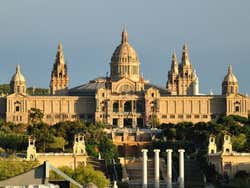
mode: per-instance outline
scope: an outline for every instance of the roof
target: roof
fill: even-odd
[[[159,86],[149,83],[146,83],[144,86],[145,90],[149,90],[147,89],[152,88],[159,90],[159,91],[161,95],[170,95],[170,93],[166,88]]]
[[[96,91],[101,88],[105,88],[105,84],[106,78],[104,77],[99,77],[95,79],[90,81],[90,82],[73,88],[69,90],[69,95],[84,96],[95,95]]]

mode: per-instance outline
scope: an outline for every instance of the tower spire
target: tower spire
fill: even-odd
[[[228,74],[232,74],[233,72],[231,63],[228,68]]]
[[[175,51],[174,52],[172,56],[172,60],[171,71],[174,73],[178,74],[178,62],[177,57]]]
[[[67,66],[65,63],[64,55],[63,51],[62,44],[63,43],[59,42],[58,46],[55,60],[52,71],[51,76],[50,87],[50,91],[52,95],[65,95],[67,92],[69,81],[69,77],[67,71]]]
[[[183,46],[182,60],[182,64],[185,65],[190,65],[189,57],[188,50],[188,46],[186,42]]]
[[[128,41],[128,33],[127,33],[125,25],[124,24],[122,34],[122,38],[121,42],[123,43],[127,43]]]

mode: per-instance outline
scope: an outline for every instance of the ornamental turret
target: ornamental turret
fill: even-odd
[[[21,71],[20,65],[17,65],[15,74],[13,75],[11,80],[10,83],[10,87],[11,93],[27,94],[26,93],[26,81],[24,76]]]
[[[67,66],[65,62],[63,50],[62,45],[63,44],[59,43],[56,56],[55,62],[53,66],[53,69],[51,73],[50,90],[51,95],[64,95],[67,93],[69,82],[69,77],[67,71]]]
[[[195,70],[194,69],[193,76],[193,81],[192,85],[193,89],[193,95],[199,95],[199,80]]]
[[[175,51],[172,56],[172,60],[171,69],[168,73],[168,79],[166,87],[168,88],[172,95],[176,95],[177,94],[178,82],[179,67],[177,57]]]
[[[233,73],[232,65],[229,65],[228,69],[228,73],[227,74],[224,78],[224,79],[222,83],[222,95],[224,95],[237,94],[239,89],[238,81],[236,77]]]

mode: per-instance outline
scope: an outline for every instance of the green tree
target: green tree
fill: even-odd
[[[44,116],[43,112],[39,109],[33,108],[31,108],[29,112],[29,119],[30,123],[34,124],[42,122],[42,120]]]
[[[48,148],[51,150],[56,151],[60,150],[58,151],[64,151],[64,148],[67,143],[63,137],[57,137],[53,136],[52,140],[53,140],[52,142],[48,144]]]
[[[85,185],[91,182],[97,185],[98,188],[103,188],[107,187],[110,183],[109,181],[101,171],[94,170],[92,166],[86,166],[80,165],[76,168],[75,172],[69,167],[60,167],[59,169],[66,174],[74,179],[78,182],[83,185]],[[51,180],[56,179],[61,179],[63,178],[53,172],[50,173],[50,178]]]
[[[10,85],[8,84],[0,84],[0,94],[10,94]]]
[[[17,175],[28,171],[33,168],[39,165],[37,161],[25,161],[15,158],[0,158],[0,180],[3,180]]]
[[[233,149],[240,152],[240,151],[244,151],[244,150],[246,146],[247,140],[246,135],[241,133],[239,136],[232,136],[232,143]]]
[[[28,134],[34,136],[36,140],[36,146],[39,151],[41,151],[45,152],[47,147],[49,143],[53,142],[53,137],[54,135],[52,131],[50,131],[49,127],[50,126],[46,124],[41,122],[41,123],[34,124],[33,126],[29,126],[27,130]]]

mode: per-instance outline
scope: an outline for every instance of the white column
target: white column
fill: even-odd
[[[184,149],[180,149],[178,150],[179,154],[179,186],[180,188],[184,188],[184,154],[185,150]]]
[[[172,188],[172,154],[173,150],[172,149],[168,149],[166,150],[167,154],[167,184],[168,188]]]
[[[142,176],[142,186],[143,188],[147,188],[147,154],[148,150],[147,149],[143,149],[141,150],[143,154],[143,161]]]
[[[155,157],[155,166],[154,164],[155,172],[155,188],[159,188],[159,180],[160,176],[159,161],[159,156],[160,150],[158,149],[154,149]]]

